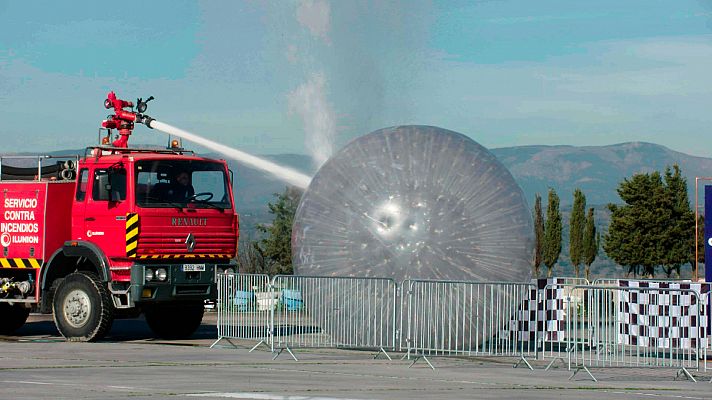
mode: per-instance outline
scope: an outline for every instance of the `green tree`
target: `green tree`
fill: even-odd
[[[251,274],[269,274],[270,272],[268,263],[259,247],[259,242],[246,238],[242,238],[237,257],[238,270],[240,273]]]
[[[694,236],[695,216],[689,202],[686,177],[682,176],[679,165],[673,165],[672,169],[668,166],[665,171],[665,191],[668,198],[667,202],[670,206],[670,218],[665,226],[664,241],[664,251],[661,263],[668,277],[672,276],[674,271],[680,277],[680,267],[690,261],[690,249],[694,249]]]
[[[583,234],[582,255],[582,260],[585,265],[585,278],[590,281],[590,268],[597,256],[599,248],[600,235],[596,230],[594,216],[594,208],[589,208],[588,213],[585,219],[585,225]]]
[[[604,248],[609,257],[620,265],[628,268],[628,274],[632,273],[636,276],[641,272],[650,277],[654,276],[655,267],[662,264],[665,259],[667,231],[672,214],[670,199],[659,172],[655,172],[648,174],[635,174],[629,179],[624,179],[619,185],[617,192],[625,204],[620,206],[612,204],[607,205],[612,214],[610,226],[604,241]]]
[[[583,192],[579,189],[575,189],[573,206],[570,218],[569,255],[574,268],[575,276],[579,278],[579,266],[583,260],[583,251],[584,253],[583,243],[585,219],[586,200]]]
[[[535,245],[534,258],[533,262],[534,276],[537,279],[540,275],[540,268],[542,261],[542,256],[544,236],[544,221],[543,217],[541,196],[537,193],[535,198],[534,217]]]
[[[293,272],[291,247],[291,239],[293,220],[299,201],[301,194],[298,190],[292,188],[288,188],[281,194],[275,194],[278,200],[274,203],[268,203],[269,213],[274,215],[272,223],[268,225],[262,224],[257,224],[257,230],[267,235],[260,241],[256,248],[262,257],[266,260],[270,274],[290,274]]]
[[[554,189],[550,188],[548,194],[547,217],[545,223],[545,227],[543,249],[543,261],[547,268],[547,277],[553,276],[553,267],[557,262],[561,252],[562,230],[562,221],[559,209],[559,198]]]

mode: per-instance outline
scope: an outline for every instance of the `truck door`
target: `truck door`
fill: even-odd
[[[127,195],[127,184],[128,176],[126,167],[114,165],[109,167],[96,167],[93,172],[91,183],[91,194],[86,203],[85,219],[85,239],[98,245],[109,258],[126,257],[126,216],[131,209],[130,200]]]
[[[83,239],[86,231],[85,211],[86,209],[86,198],[88,190],[89,174],[89,168],[83,168],[79,171],[75,196],[75,201],[73,205],[71,218],[72,222],[72,231],[71,238]]]

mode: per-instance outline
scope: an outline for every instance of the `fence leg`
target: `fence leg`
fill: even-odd
[[[556,361],[562,361],[560,362],[564,365],[566,365],[566,363],[563,358],[564,357],[557,357],[553,359],[552,360],[547,366],[545,369],[545,371],[547,371],[553,366]]]
[[[586,371],[587,373],[595,383],[597,380],[592,374],[589,369],[585,366],[579,366],[572,374],[569,378],[569,380],[572,380],[577,373],[582,370]]]
[[[292,351],[289,347],[289,346],[284,345],[286,346],[279,349],[279,350],[273,358],[272,360],[276,360],[281,353],[285,350],[288,352],[295,361],[299,361]]]
[[[384,354],[389,361],[392,361],[392,359],[382,346],[380,347],[378,351],[374,356],[373,359],[377,359],[378,358],[380,354]]]
[[[420,354],[422,355],[415,355],[416,357],[409,366],[408,368],[411,368],[416,362],[422,358],[430,367],[433,371],[435,369],[434,367],[428,359],[424,354]]]
[[[411,351],[410,347],[405,354],[399,359],[402,360],[406,359],[410,360]]]
[[[676,381],[680,376],[684,376],[689,380],[690,380],[694,382],[698,382],[697,381],[687,369],[688,368],[682,367],[677,371],[677,373],[675,379]]]
[[[520,356],[520,358],[517,363],[513,366],[513,368],[517,368],[523,363],[531,370],[533,371],[534,370],[530,363],[528,361],[524,356],[522,353]]]
[[[545,371],[548,371],[554,364],[557,360],[560,360],[565,367],[567,364],[563,357],[556,357],[549,363],[545,369]],[[565,351],[566,351],[569,360],[568,368],[570,371],[571,367],[570,365],[571,361],[571,353],[573,352],[574,348],[573,346],[568,346]]]
[[[213,348],[219,344],[223,340],[228,342],[234,348],[238,348],[238,347],[235,343],[234,344],[230,338],[222,337],[218,339],[212,344],[211,344],[209,348]]]
[[[265,341],[263,340],[261,340],[248,351],[251,352],[257,349],[260,345],[264,345],[269,348],[269,347]]]

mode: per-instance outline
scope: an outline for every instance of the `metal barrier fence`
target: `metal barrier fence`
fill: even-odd
[[[707,350],[710,345],[709,307],[710,284],[674,281],[616,280],[617,286],[576,284],[581,281],[559,279],[538,280],[536,284],[422,280],[406,280],[399,286],[392,279],[332,277],[283,276],[219,274],[217,278],[218,288],[217,318],[218,339],[213,345],[234,339],[243,339],[256,342],[251,351],[263,344],[270,348],[275,358],[285,349],[296,359],[291,349],[303,347],[373,349],[389,357],[387,351],[402,351],[414,364],[422,358],[431,366],[428,356],[500,356],[518,358],[517,366],[523,363],[532,370],[529,359],[551,359],[547,369],[559,360],[573,372],[571,378],[583,370],[595,381],[591,368],[631,367],[675,368],[679,374],[693,380],[690,370],[708,370]]]
[[[619,286],[619,282],[624,281],[630,281],[653,282],[669,282],[674,283],[691,282],[691,280],[682,278],[676,279],[668,278],[664,279],[646,278],[597,278],[590,284],[596,286]]]
[[[573,290],[582,290],[585,294],[583,308],[573,307],[573,301],[567,304],[567,315],[566,332],[569,368],[574,370],[571,378],[583,370],[596,382],[589,368],[596,367],[656,367],[677,369],[677,375],[683,375],[692,380],[689,369],[699,369],[704,329],[700,323],[706,316],[705,308],[697,291],[688,289],[637,287],[577,286]]]
[[[581,285],[589,285],[590,283],[586,278],[566,277],[554,277],[549,279],[553,281],[553,284],[566,285],[564,286]]]
[[[565,323],[568,316],[566,311],[572,304],[578,307],[582,307],[582,291],[573,289],[578,285],[588,285],[589,281],[585,278],[563,277],[553,277],[555,278],[541,279],[537,280],[538,291],[537,318],[539,346],[539,358],[544,359],[552,359],[547,366],[548,370],[557,360],[564,361],[567,352]]]
[[[243,339],[257,341],[250,351],[263,344],[268,346],[276,358],[285,350],[296,360],[292,348],[305,347],[375,349],[390,358],[386,350],[396,350],[396,285],[393,280],[382,278],[318,277],[296,276],[275,276],[272,280],[266,275],[232,274],[217,274],[218,300],[216,305],[218,338],[212,347],[225,340],[235,346],[233,339]]]
[[[327,277],[297,276],[276,276],[272,282],[278,305],[272,308],[273,346],[279,352],[286,349],[294,357],[290,349],[295,347],[346,348],[375,349],[390,358],[386,350],[396,350],[396,283],[391,279],[377,278]]]
[[[407,327],[405,332],[407,355],[416,357],[412,364],[422,358],[433,368],[426,356],[433,355],[498,356],[516,356],[532,370],[527,357],[536,358],[536,319],[529,318],[532,299],[536,305],[537,290],[535,285],[518,283],[480,283],[460,281],[409,280],[403,283],[404,305],[401,321]]]
[[[541,348],[539,354],[542,359],[551,359],[546,368],[547,370],[553,366],[556,361],[561,361],[565,364],[564,360],[567,356],[569,349],[567,342],[568,338],[568,332],[566,329],[567,320],[569,319],[571,309],[579,309],[582,305],[580,290],[574,291],[576,283],[559,283],[554,280],[555,283],[547,283],[543,289],[540,289],[540,306],[543,310],[538,316],[538,321],[541,321],[539,329],[540,331]]]
[[[217,274],[217,280],[218,298],[216,306],[218,339],[211,347],[224,340],[234,344],[230,339],[245,339],[258,341],[252,350],[262,344],[271,345],[272,330],[270,309],[265,302],[263,293],[271,291],[270,279],[268,275],[252,274]]]

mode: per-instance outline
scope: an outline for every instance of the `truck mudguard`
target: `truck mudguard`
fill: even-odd
[[[41,290],[48,290],[47,281],[49,271],[57,268],[52,266],[55,262],[59,262],[58,258],[65,258],[84,257],[96,267],[98,275],[103,282],[107,282],[111,279],[111,275],[108,260],[101,249],[96,245],[90,242],[81,241],[69,241],[65,242],[63,247],[54,252],[42,271],[41,282]],[[71,244],[76,243],[76,245]]]

